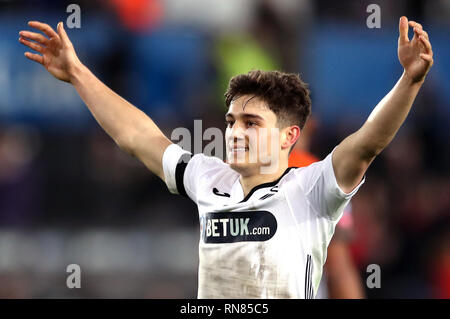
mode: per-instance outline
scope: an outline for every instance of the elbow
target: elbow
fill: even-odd
[[[366,144],[360,148],[359,154],[359,158],[365,162],[370,162],[381,153],[384,148],[378,145],[372,145]]]
[[[114,140],[117,145],[121,150],[134,157],[135,155],[133,144],[133,139],[132,137],[127,135],[128,136],[120,136],[116,138],[114,138]]]
[[[362,158],[372,159],[380,154],[384,149],[387,145],[385,137],[375,136],[371,133],[370,135],[365,132],[358,132],[355,137],[356,144],[359,145],[360,154]]]
[[[382,152],[385,147],[379,144],[375,144],[373,145],[368,145],[365,150],[364,152],[365,154],[365,158],[372,159],[377,156]]]

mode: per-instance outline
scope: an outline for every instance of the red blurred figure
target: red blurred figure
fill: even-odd
[[[131,31],[136,32],[140,32],[149,30],[153,26],[162,20],[163,12],[163,6],[159,0],[113,0],[111,3],[118,15],[119,19],[124,26]]]

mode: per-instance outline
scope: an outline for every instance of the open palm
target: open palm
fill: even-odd
[[[41,31],[47,36],[40,33],[25,31],[19,31],[20,37],[18,41],[41,54],[26,52],[25,56],[30,59],[41,64],[56,78],[63,81],[70,82],[70,71],[79,61],[72,44],[69,39],[63,27],[63,22],[59,23],[57,28],[58,34],[47,24],[35,21],[30,21],[28,25]]]
[[[433,54],[431,44],[430,44],[427,32],[423,30],[421,25],[419,23],[412,21],[408,21],[406,17],[401,17],[399,24],[398,56],[401,64],[404,67],[406,75],[414,82],[418,82],[423,81],[426,75],[433,64]],[[414,33],[412,40],[409,40],[408,33],[409,26],[413,27]]]

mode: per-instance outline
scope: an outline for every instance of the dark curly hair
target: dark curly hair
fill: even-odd
[[[232,101],[244,95],[252,95],[259,98],[268,104],[269,109],[273,111],[277,117],[277,126],[284,127],[291,125],[298,125],[302,130],[311,112],[311,105],[310,92],[306,83],[302,81],[298,74],[286,73],[275,71],[266,71],[254,70],[245,74],[237,75],[230,80],[225,96],[225,103],[228,108]]]

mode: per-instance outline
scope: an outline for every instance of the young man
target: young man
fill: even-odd
[[[371,162],[391,141],[405,119],[420,88],[433,62],[431,46],[421,25],[401,17],[399,25],[398,57],[405,71],[393,89],[376,107],[362,127],[345,139],[323,160],[304,168],[288,169],[289,152],[299,137],[310,111],[309,91],[297,75],[255,71],[232,79],[226,94],[226,101],[229,108],[227,115],[226,144],[228,164],[219,159],[198,154],[189,159],[190,154],[168,140],[149,117],[108,88],[80,62],[62,24],[58,23],[57,34],[48,24],[29,22],[30,26],[42,31],[45,35],[21,30],[19,41],[41,54],[25,53],[26,57],[41,64],[54,76],[73,85],[100,125],[122,149],[141,160],[150,170],[164,180],[171,192],[187,195],[198,205],[201,227],[201,237],[199,245],[199,298],[313,298],[320,280],[328,243],[345,206],[364,181],[364,175]],[[262,147],[270,150],[264,158],[258,155],[255,161],[251,151]],[[414,37],[409,41],[408,26],[414,27]],[[260,143],[263,136],[266,131],[269,139]]]

